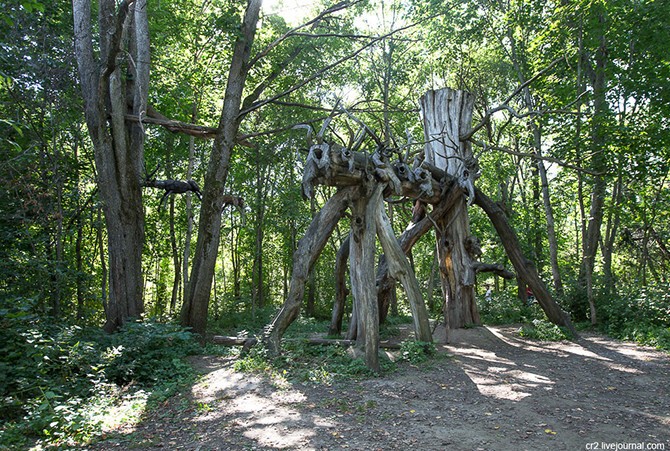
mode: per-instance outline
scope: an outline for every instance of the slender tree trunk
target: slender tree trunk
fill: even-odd
[[[260,161],[260,155],[257,155],[256,174],[256,211],[255,234],[254,259],[252,270],[252,311],[255,316],[255,309],[263,307],[264,300],[263,247],[266,194],[264,186],[267,182],[265,181],[264,170],[261,166]]]
[[[349,292],[345,282],[346,278],[347,261],[349,257],[350,239],[350,234],[342,243],[336,255],[335,272],[335,281],[336,285],[335,289],[336,297],[333,307],[330,327],[328,332],[329,336],[338,336],[342,330],[342,325],[345,307],[346,298]]]
[[[194,223],[194,218],[192,198],[192,192],[188,191],[185,195],[186,211],[186,216],[187,220],[182,263],[182,273],[183,277],[182,288],[182,302],[186,295],[186,290],[189,280],[189,266],[191,246]],[[186,178],[186,180],[193,180],[193,170],[195,162],[195,137],[190,136],[189,141],[189,157]],[[194,102],[192,107],[191,122],[196,123],[198,105]]]
[[[603,271],[605,278],[605,289],[608,295],[612,296],[615,292],[615,278],[612,269],[612,259],[615,240],[617,236],[620,220],[620,212],[623,186],[621,173],[620,173],[615,184],[612,196],[612,204],[608,216],[605,237],[602,244],[603,266]]]
[[[195,333],[203,334],[206,329],[208,308],[220,235],[222,209],[224,202],[225,188],[232,152],[241,120],[240,111],[244,86],[248,72],[251,49],[254,39],[262,0],[249,0],[244,16],[243,22],[234,47],[225,95],[223,108],[213,146],[205,179],[203,199],[201,205],[197,244],[193,259],[192,271],[182,310],[181,319],[182,325],[191,327]]]
[[[593,92],[593,102],[594,114],[592,119],[591,134],[592,163],[591,168],[595,173],[591,197],[591,202],[588,225],[584,242],[584,256],[581,271],[586,287],[592,325],[597,323],[596,309],[593,288],[593,275],[597,251],[601,235],[601,229],[604,213],[604,203],[606,191],[606,182],[604,176],[607,170],[606,155],[606,143],[607,139],[605,126],[608,114],[606,69],[607,59],[606,23],[607,19],[604,9],[601,5],[596,18],[598,23],[597,30],[600,35],[600,44],[595,53],[595,67],[590,75]]]

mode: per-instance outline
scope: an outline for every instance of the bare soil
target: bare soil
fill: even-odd
[[[457,331],[452,335],[450,344],[437,344],[441,356],[417,368],[406,364],[397,371],[377,378],[336,383],[331,386],[300,384],[281,385],[269,379],[233,372],[233,358],[199,357],[192,362],[204,375],[190,391],[179,394],[151,413],[133,430],[89,447],[98,450],[134,449],[203,450],[501,450],[670,449],[670,358],[668,354],[594,334],[585,334],[576,342],[545,343],[519,338],[516,327],[482,327]]]

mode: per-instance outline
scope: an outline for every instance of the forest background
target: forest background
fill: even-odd
[[[293,252],[312,217],[334,191],[321,187],[311,201],[302,200],[300,186],[306,154],[305,132],[292,127],[310,123],[317,131],[328,116],[335,115],[326,138],[344,141],[357,124],[341,111],[344,107],[392,147],[402,147],[410,135],[419,153],[423,136],[417,100],[424,91],[449,86],[475,94],[475,122],[484,125],[471,137],[482,173],[476,185],[499,203],[554,297],[577,323],[591,324],[614,336],[670,348],[670,129],[670,53],[670,3],[648,0],[514,1],[389,0],[312,4],[302,10],[319,19],[300,29],[289,7],[280,15],[269,4],[260,13],[242,93],[245,99],[224,188],[225,194],[245,199],[243,208],[224,207],[219,226],[220,237],[208,305],[208,332],[225,331],[244,322],[259,332],[288,294]],[[206,175],[214,144],[209,137],[218,127],[244,14],[251,2],[216,0],[149,0],[146,4],[151,62],[146,104],[165,118],[197,126],[190,133],[141,120],[144,150],[135,163],[145,183],[141,199],[144,239],[140,248],[143,324],[127,323],[117,335],[95,333],[109,318],[109,248],[93,142],[88,131],[74,46],[73,5],[67,1],[0,1],[4,13],[0,28],[0,342],[3,349],[0,367],[4,440],[14,440],[25,425],[40,436],[81,429],[81,402],[92,387],[162,379],[175,371],[174,353],[159,343],[182,343],[191,350],[190,335],[177,326],[190,280],[202,201],[192,192],[167,196],[150,186],[149,180],[194,180],[207,193]],[[349,229],[340,225],[310,276],[303,313],[306,318],[329,319],[335,292],[333,273],[335,256]],[[514,322],[522,319],[523,285],[484,275],[476,282],[483,319]],[[425,238],[412,249],[412,261],[430,311],[437,317],[441,308],[434,239]],[[472,232],[481,240],[484,261],[510,266],[498,238],[482,210],[470,208]],[[413,203],[401,201],[387,208],[398,235],[410,221]],[[137,363],[154,351],[154,360],[167,357],[167,367]],[[409,312],[400,290],[392,313]],[[127,56],[124,67],[140,63]],[[492,286],[492,299],[483,295]]]

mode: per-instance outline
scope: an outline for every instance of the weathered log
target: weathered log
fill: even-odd
[[[515,274],[508,270],[501,264],[488,264],[477,262],[473,266],[474,270],[477,274],[481,272],[491,272],[506,279],[510,280],[516,278]]]
[[[531,288],[538,302],[551,322],[560,326],[564,326],[576,337],[577,333],[571,321],[568,313],[564,311],[554,300],[541,279],[533,263],[523,255],[518,239],[501,208],[480,190],[475,188],[475,203],[483,209],[491,221],[500,237],[508,257],[515,268],[519,277]]]
[[[327,201],[323,208],[316,214],[302,239],[299,242],[293,257],[293,270],[290,285],[289,292],[284,304],[268,327],[263,339],[265,346],[272,355],[278,355],[280,351],[280,340],[288,326],[297,318],[304,293],[305,283],[308,278],[309,274],[337,224],[344,214],[352,200],[360,194],[357,187],[347,187],[341,189]]]
[[[408,172],[409,167],[401,162],[389,163],[385,161],[377,155],[353,151],[336,144],[323,143],[310,147],[303,174],[303,194],[307,197],[313,196],[313,186],[319,185],[343,187],[348,186],[357,186],[373,178],[382,183],[392,182],[392,191],[409,199],[420,198],[427,203],[435,204],[440,202],[441,187],[440,180],[433,177],[429,169],[420,167]],[[326,159],[325,154],[329,155]]]
[[[350,258],[350,276],[352,292],[358,315],[357,348],[364,351],[364,360],[368,368],[375,372],[379,372],[380,368],[378,352],[379,342],[379,315],[375,289],[374,267],[375,257],[375,238],[376,234],[375,215],[381,201],[381,193],[384,188],[383,184],[372,188],[365,184],[360,187],[361,195],[354,200],[351,207],[352,216],[351,221]]]
[[[378,189],[373,196],[379,196],[379,200],[374,200],[378,206],[376,216],[376,230],[386,258],[389,273],[393,278],[400,280],[407,294],[408,300],[412,314],[414,325],[416,339],[419,341],[432,342],[432,334],[430,328],[427,310],[414,272],[401,247],[396,238],[388,217],[387,217],[381,201],[381,190]]]

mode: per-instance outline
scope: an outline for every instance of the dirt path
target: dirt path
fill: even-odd
[[[94,449],[267,450],[280,449],[303,450],[499,450],[670,449],[670,357],[664,353],[595,335],[586,335],[577,342],[541,343],[519,338],[511,327],[483,327],[458,331],[450,345],[437,345],[446,354],[420,369],[409,366],[382,378],[324,386],[296,385],[280,388],[261,378],[233,372],[231,359],[201,356],[195,363],[207,375],[190,391],[174,398],[144,421],[130,436],[101,443]]]

